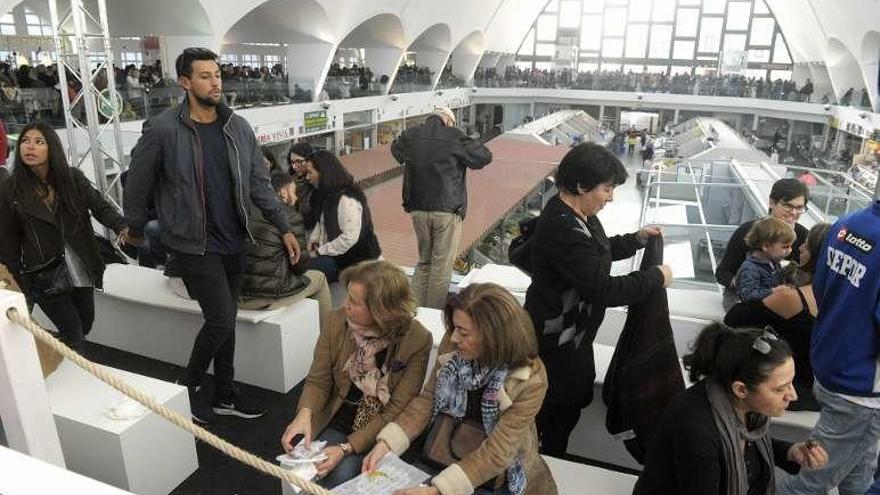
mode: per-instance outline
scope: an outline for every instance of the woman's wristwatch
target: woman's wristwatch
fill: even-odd
[[[342,449],[344,456],[347,456],[353,453],[353,449],[351,445],[352,444],[345,442],[347,443],[342,443],[337,445]]]

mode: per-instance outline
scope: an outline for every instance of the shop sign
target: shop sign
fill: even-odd
[[[326,110],[318,110],[320,111],[304,112],[304,132],[306,133],[323,130],[328,127],[328,119]]]
[[[294,129],[289,127],[270,129],[261,129],[258,127],[255,133],[258,143],[262,145],[263,144],[291,140],[294,135]]]

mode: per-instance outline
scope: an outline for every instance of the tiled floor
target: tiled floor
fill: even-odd
[[[463,226],[459,252],[464,251],[496,221],[502,217],[549,174],[566,152],[568,148],[547,146],[500,137],[493,140],[487,145],[493,153],[493,162],[483,169],[468,172],[468,211]],[[403,266],[414,266],[417,261],[416,241],[409,215],[403,212],[401,194],[402,178],[398,177],[372,187],[366,191],[372,213],[374,226],[386,259]],[[380,163],[378,153],[385,153],[386,163],[396,164],[387,147],[370,151],[376,155],[370,159],[370,163]],[[352,159],[358,155],[349,155]]]
[[[343,164],[353,175],[356,183],[395,168],[399,166],[390,153],[390,148],[386,146],[367,150],[361,151],[340,157],[340,160]]]

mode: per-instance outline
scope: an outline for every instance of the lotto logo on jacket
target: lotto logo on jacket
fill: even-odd
[[[866,254],[870,253],[874,246],[874,242],[855,232],[850,231],[847,226],[843,226],[837,234],[837,238],[839,241],[843,241],[855,247]]]

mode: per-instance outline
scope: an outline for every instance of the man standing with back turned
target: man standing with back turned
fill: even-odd
[[[405,130],[392,144],[391,151],[395,159],[404,166],[403,207],[411,216],[418,243],[419,260],[411,281],[419,305],[440,309],[444,307],[461,232],[461,224],[465,216],[467,204],[466,169],[481,169],[492,161],[492,153],[483,144],[469,137],[455,127],[455,115],[448,107],[437,107],[424,124]]]
[[[142,240],[143,229],[147,221],[147,206],[153,198],[161,230],[161,241],[169,250],[166,270],[182,278],[189,292],[199,302],[205,321],[195,340],[183,382],[189,389],[193,421],[207,425],[216,413],[254,419],[263,415],[262,411],[245,403],[233,385],[236,311],[245,265],[244,249],[246,240],[254,241],[250,231],[252,203],[283,233],[283,241],[293,264],[299,259],[300,249],[269,181],[268,172],[251,126],[244,118],[233,113],[221,100],[221,77],[216,53],[204,48],[188,48],[175,60],[179,85],[186,91],[185,101],[145,122],[140,139],[134,149],[124,199],[124,211],[131,235]],[[213,359],[215,388],[211,399],[202,387],[207,370]]]

